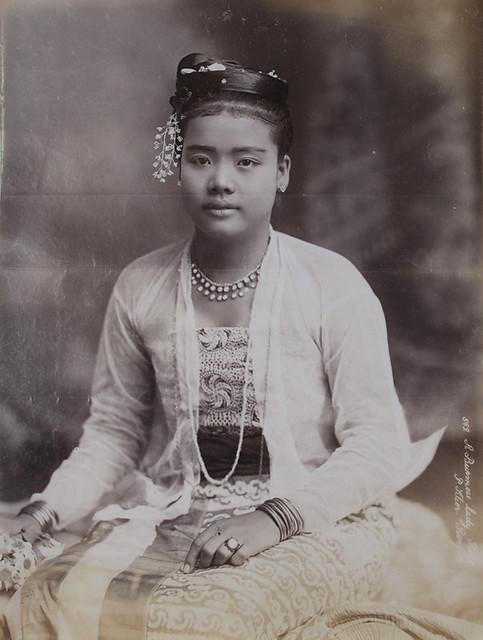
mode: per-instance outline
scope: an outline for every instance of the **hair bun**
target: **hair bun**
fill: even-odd
[[[178,64],[177,71],[177,76],[180,76],[181,69],[186,68],[193,68],[195,69],[202,65],[209,64],[215,61],[202,53],[190,53],[183,57]]]
[[[170,102],[174,109],[179,112],[193,98],[201,97],[209,93],[217,93],[221,91],[228,91],[252,94],[282,105],[286,105],[288,94],[288,84],[273,71],[267,73],[243,66],[237,61],[212,58],[202,53],[190,53],[182,58],[178,64],[176,83],[176,93],[170,98]]]

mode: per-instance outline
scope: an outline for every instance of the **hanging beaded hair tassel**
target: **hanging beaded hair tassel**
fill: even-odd
[[[179,123],[178,114],[174,112],[163,127],[157,127],[155,136],[154,145],[155,150],[161,149],[160,153],[156,156],[153,166],[156,170],[152,175],[164,184],[167,177],[173,175],[173,168],[177,167],[181,156],[182,146],[182,138]]]

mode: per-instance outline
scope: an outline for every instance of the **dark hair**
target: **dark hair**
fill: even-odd
[[[170,98],[170,103],[179,117],[181,132],[183,137],[188,123],[193,118],[219,114],[225,112],[237,117],[248,117],[260,120],[270,125],[273,141],[277,145],[279,160],[290,151],[293,135],[293,128],[287,102],[288,94],[288,84],[274,72],[267,73],[243,66],[236,61],[211,58],[202,53],[192,53],[183,57],[179,63],[177,69],[175,94]]]
[[[293,137],[293,127],[289,110],[287,106],[256,95],[239,92],[220,90],[192,99],[180,110],[180,118],[181,136],[185,133],[186,127],[190,120],[196,117],[216,115],[225,112],[236,117],[248,117],[260,120],[270,125],[272,132],[272,139],[277,146],[279,159],[289,152]]]

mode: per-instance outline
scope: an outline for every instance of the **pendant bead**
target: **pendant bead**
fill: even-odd
[[[247,388],[249,368],[251,361],[251,355],[252,347],[251,340],[249,340],[247,355],[245,362],[244,381],[243,390],[242,405],[239,424],[239,440],[234,462],[226,475],[222,478],[213,478],[208,471],[199,447],[198,440],[197,426],[194,419],[190,419],[193,437],[197,455],[203,475],[208,481],[212,485],[222,486],[233,474],[238,464],[244,437],[246,412],[247,406],[247,396],[246,392]],[[221,301],[243,297],[244,293],[247,288],[243,283],[243,280],[232,283],[215,283],[207,278],[192,261],[191,265],[193,278],[198,281],[204,278],[213,285],[222,287]],[[260,273],[261,263],[248,276],[251,288],[255,288],[258,283]],[[215,299],[215,294],[205,286],[203,294],[211,300]],[[263,446],[260,447],[260,474],[262,470]],[[194,268],[198,269],[195,276]]]
[[[228,283],[218,283],[211,280],[206,276],[196,264],[193,260],[191,263],[191,281],[193,286],[200,293],[207,297],[209,301],[223,302],[229,299],[233,300],[244,297],[245,293],[251,289],[255,289],[258,283],[261,267],[261,263],[251,272],[236,282]]]

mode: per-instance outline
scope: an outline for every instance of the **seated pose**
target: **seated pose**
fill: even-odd
[[[161,248],[129,264],[120,275],[107,308],[94,379],[91,411],[79,445],[53,475],[44,491],[35,495],[12,523],[2,525],[12,534],[34,542],[42,532],[57,531],[87,516],[93,519],[87,536],[57,557],[43,562],[11,599],[5,616],[12,640],[133,640],[177,638],[248,639],[286,637],[329,607],[376,596],[397,535],[394,494],[419,475],[433,456],[441,432],[417,445],[411,444],[404,415],[394,387],[382,306],[361,273],[343,256],[276,231],[269,224],[275,197],[289,185],[292,128],[287,102],[288,84],[276,75],[191,53],[179,62],[171,117],[156,135],[155,176],[163,182],[177,167],[185,211],[195,225],[192,238]]]

